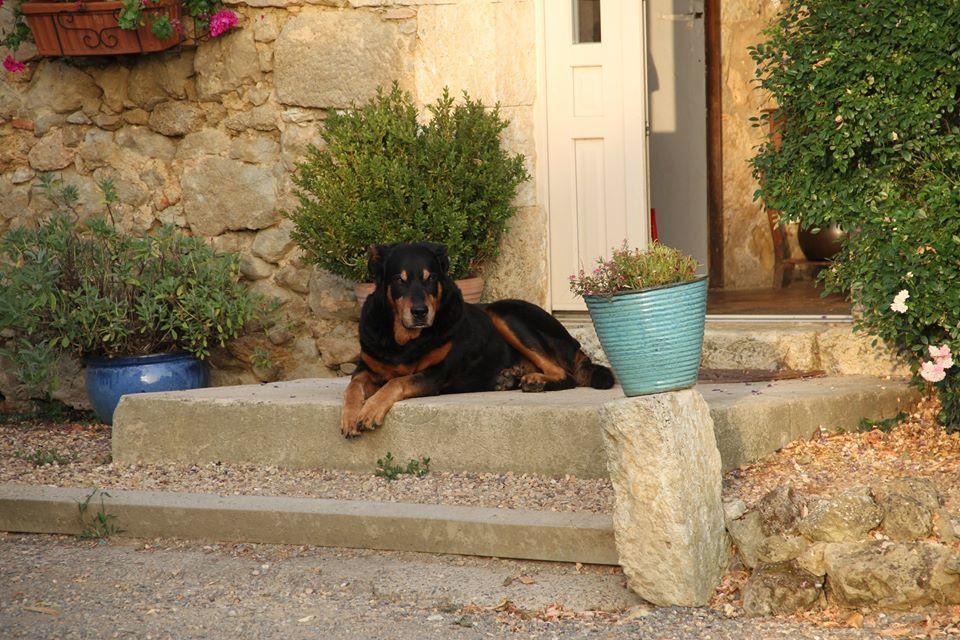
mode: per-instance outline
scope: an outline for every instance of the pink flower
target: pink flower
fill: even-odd
[[[237,15],[232,11],[224,9],[217,12],[211,16],[209,23],[209,35],[212,37],[217,37],[230,30],[236,27],[238,23]]]
[[[3,66],[8,72],[13,73],[17,73],[21,72],[25,70],[25,64],[22,62],[15,59],[12,55],[8,54],[3,62]]]
[[[952,358],[952,354],[949,345],[944,345],[937,347],[930,345],[928,349],[931,357],[935,363],[941,365],[943,369],[948,369],[952,367],[954,363]]]
[[[929,361],[925,361],[921,363],[920,374],[922,378],[930,382],[941,382],[945,377],[945,371],[943,365],[939,363]]]

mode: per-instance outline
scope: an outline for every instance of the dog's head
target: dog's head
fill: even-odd
[[[448,280],[449,259],[445,245],[423,242],[412,244],[377,245],[370,247],[368,267],[378,290],[383,292],[395,315],[406,329],[424,329],[433,325],[442,301],[445,287],[449,289],[453,286]]]

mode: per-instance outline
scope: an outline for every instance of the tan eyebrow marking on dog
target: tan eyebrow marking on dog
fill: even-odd
[[[423,271],[423,279],[426,280],[431,276],[429,275],[431,275],[429,270],[425,268]]]
[[[405,282],[408,280],[408,274],[406,270],[402,270],[400,276],[401,276],[401,280]]]

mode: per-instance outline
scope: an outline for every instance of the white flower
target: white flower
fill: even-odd
[[[890,307],[890,309],[898,313],[906,313],[908,309],[906,301],[910,296],[908,291],[904,289],[897,293]]]

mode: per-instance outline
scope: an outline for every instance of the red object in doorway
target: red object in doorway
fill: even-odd
[[[658,241],[659,239],[657,226],[655,209],[651,208],[650,220],[651,226],[651,237],[653,241]]]

